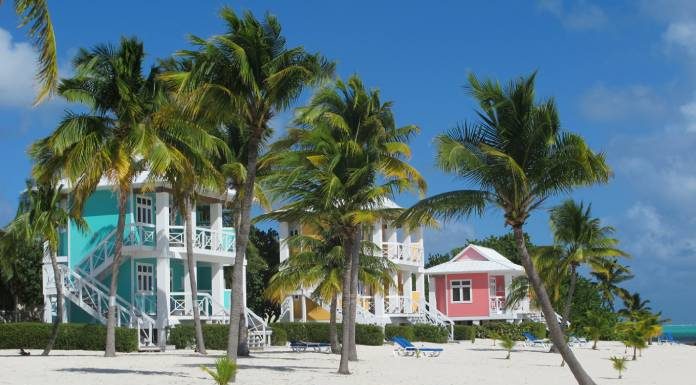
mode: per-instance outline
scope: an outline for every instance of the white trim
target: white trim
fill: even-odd
[[[473,296],[472,279],[453,279],[448,286],[448,290],[452,291],[451,293],[453,294],[454,284],[455,282],[459,283],[458,288],[460,292],[460,301],[455,301],[452,294],[452,304],[460,304],[473,303]],[[462,300],[464,291],[463,288],[468,288],[469,296],[469,300]],[[468,284],[464,284],[464,282],[468,282]]]
[[[151,263],[142,262],[138,262],[134,264],[136,268],[135,273],[136,290],[135,290],[137,294],[156,294],[155,275],[155,265]],[[150,290],[141,290],[138,284],[143,281],[138,281],[138,277],[140,273],[143,273],[143,277],[148,277],[149,275],[150,281]],[[151,271],[138,271],[139,266],[149,267]]]
[[[447,273],[446,275],[445,273],[445,281],[443,287],[444,285],[445,295],[445,305],[446,315],[449,316],[448,305],[450,301],[449,299],[448,292],[449,292],[448,287],[448,282],[449,282]]]
[[[137,194],[135,197],[136,203],[132,210],[135,216],[135,224],[142,224],[153,225],[153,219],[156,214],[154,211],[155,202],[153,202],[153,198],[147,195],[143,194]],[[138,218],[137,212],[141,214],[141,218]],[[145,215],[149,212],[149,215]],[[149,218],[149,222],[147,221]]]

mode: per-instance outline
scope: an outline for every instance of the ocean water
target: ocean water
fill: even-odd
[[[681,342],[688,343],[696,343],[696,325],[691,324],[687,325],[663,325],[663,332],[668,332],[672,334],[675,339]]]

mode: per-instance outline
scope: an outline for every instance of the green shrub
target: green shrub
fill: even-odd
[[[524,340],[523,332],[530,332],[539,338],[546,338],[547,333],[546,326],[542,323],[532,322],[526,321],[519,324],[515,324],[502,321],[497,322],[488,322],[477,327],[477,338],[492,338],[497,335],[497,339],[502,339],[507,337],[517,341],[521,341]]]
[[[428,324],[414,324],[413,328],[415,336],[414,340],[422,342],[441,343],[445,343],[448,341],[449,333],[447,328],[440,326]]]
[[[454,325],[454,340],[475,340],[477,333],[477,327],[474,325]]]
[[[273,332],[271,336],[271,344],[274,346],[284,346],[288,343],[287,333],[284,328],[277,327],[273,327]]]
[[[52,324],[42,323],[2,323],[0,327],[0,349],[44,349],[51,333]],[[90,350],[97,351],[105,349],[106,328],[102,325],[90,324],[68,324],[60,324],[59,333],[53,349],[60,350]],[[116,328],[116,350],[120,352],[132,352],[138,350],[138,338],[136,329],[122,328]]]
[[[201,366],[201,369],[210,375],[218,385],[227,385],[235,374],[237,370],[236,364],[231,361],[228,357],[225,356],[220,358],[215,361],[215,368],[214,370],[204,366]]]
[[[329,324],[316,322],[280,322],[272,324],[273,330],[283,329],[287,337],[287,341],[297,341],[301,340],[315,342],[329,342]],[[384,334],[379,326],[358,324],[356,327],[356,343],[363,345],[382,345],[384,340]],[[341,329],[341,324],[337,324],[338,334],[339,342],[342,336]]]
[[[392,340],[392,338],[396,336],[400,336],[412,341],[415,340],[416,335],[414,330],[413,325],[401,325],[389,324],[385,326],[385,338],[388,340]]]
[[[216,350],[227,350],[229,325],[225,324],[203,324],[203,337],[206,348]],[[195,344],[195,330],[193,324],[179,324],[170,330],[168,339],[168,343],[174,345],[178,349],[192,348]]]

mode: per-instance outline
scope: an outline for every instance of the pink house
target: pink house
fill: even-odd
[[[426,269],[425,273],[428,277],[429,287],[429,304],[454,321],[471,321],[475,323],[486,320],[506,320],[510,322],[526,318],[530,315],[528,299],[513,308],[505,309],[505,300],[512,278],[525,274],[523,267],[513,263],[495,250],[477,245],[470,244],[448,262]]]

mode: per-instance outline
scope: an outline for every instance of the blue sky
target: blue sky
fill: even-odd
[[[628,263],[637,275],[628,288],[639,291],[675,322],[696,322],[696,288],[693,284],[696,270],[696,3],[688,0],[616,1],[610,3],[586,0],[547,0],[543,1],[435,2],[385,2],[357,1],[332,4],[324,1],[282,2],[239,1],[229,4],[237,10],[249,9],[259,15],[269,10],[279,17],[290,45],[302,45],[337,61],[340,77],[358,73],[368,85],[379,88],[385,100],[392,100],[398,123],[419,125],[423,131],[413,142],[413,164],[429,179],[429,195],[459,187],[462,183],[434,168],[432,137],[474,116],[472,104],[463,87],[469,72],[505,80],[538,70],[538,95],[557,99],[564,127],[584,135],[593,148],[606,152],[616,175],[608,185],[578,190],[571,197],[593,203],[593,213],[617,228],[622,247],[634,256]],[[51,2],[62,73],[70,74],[70,60],[77,49],[133,35],[143,39],[150,61],[186,47],[189,33],[204,37],[223,31],[217,12],[225,2],[210,2],[148,1],[95,2],[78,0],[69,2]],[[68,105],[57,99],[32,109],[34,57],[9,3],[0,6],[0,162],[4,176],[0,188],[0,225],[12,218],[19,193],[31,166],[25,152],[31,142],[51,131]],[[483,217],[443,225],[440,230],[427,231],[426,252],[446,251],[470,238],[506,232],[500,212],[492,210]],[[527,229],[535,243],[550,242],[547,211],[557,200],[532,215]],[[281,133],[291,114],[283,114],[273,121]],[[402,206],[412,204],[418,197],[405,195],[398,198]]]

